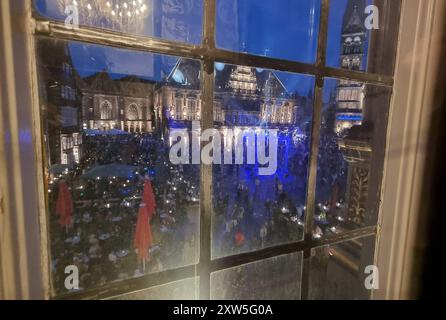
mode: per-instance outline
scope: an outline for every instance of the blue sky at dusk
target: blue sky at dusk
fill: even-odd
[[[278,0],[270,1],[248,0],[217,0],[217,29],[216,34],[217,46],[223,49],[235,51],[243,51],[258,55],[265,55],[277,58],[308,63],[314,63],[316,56],[321,0]],[[71,43],[70,48],[74,65],[82,77],[107,69],[115,78],[131,74],[158,81],[170,71],[178,58],[157,55],[76,43]],[[182,14],[165,8],[163,0],[145,0],[149,7],[150,14],[146,18],[143,29],[139,33],[150,36],[162,37],[171,40],[197,43],[201,42],[202,0],[175,0],[171,1],[184,9]],[[348,0],[335,0],[331,2],[327,51],[327,65],[339,66],[340,38],[343,14]],[[280,72],[278,76],[290,92],[297,92],[301,95],[306,95],[313,88],[314,82],[312,77]],[[36,7],[42,14],[55,19],[65,19],[53,0],[36,0]]]

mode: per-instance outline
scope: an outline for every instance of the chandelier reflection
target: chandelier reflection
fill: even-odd
[[[147,2],[152,0],[66,0],[58,0],[59,10],[63,13],[68,6],[76,6],[78,12],[80,24],[90,26],[110,29],[123,32],[140,32],[144,29],[145,20],[149,14],[149,6]]]

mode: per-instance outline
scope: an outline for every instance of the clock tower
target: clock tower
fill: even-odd
[[[349,0],[347,6],[343,20],[341,39],[341,47],[340,64],[342,68],[356,71],[363,70],[366,62],[364,56],[366,45],[367,36],[364,23],[365,19],[365,0]],[[337,105],[335,125],[336,134],[341,137],[344,136],[349,129],[356,125],[361,125],[363,120],[364,84],[353,81],[345,80],[340,80],[337,89]]]
[[[338,144],[344,159],[348,164],[348,173],[346,195],[347,213],[346,211],[347,220],[353,227],[364,226],[368,224],[368,217],[366,216],[369,191],[370,165],[372,152],[371,139],[372,133],[369,129],[369,124],[365,116],[365,84],[356,81],[346,80],[340,80],[337,89],[337,104],[335,124],[335,130],[338,137]],[[344,17],[341,39],[341,53],[340,60],[342,68],[358,71],[365,69],[365,53],[367,49],[367,35],[365,27],[365,0],[349,0]]]

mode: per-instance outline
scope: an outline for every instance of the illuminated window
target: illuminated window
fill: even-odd
[[[188,113],[189,120],[195,120],[197,116],[196,111],[196,107],[197,101],[194,99],[188,99],[187,103]]]
[[[399,0],[383,0],[380,12],[398,8],[378,31],[366,30],[362,21],[366,0],[331,1],[329,7],[321,0],[288,1],[228,0],[205,0],[176,1],[158,0],[159,6],[149,6],[149,1],[139,1],[127,11],[108,6],[106,1],[81,2],[80,28],[69,29],[64,26],[64,1],[37,0],[37,64],[42,92],[50,82],[61,81],[61,97],[72,99],[81,119],[79,128],[64,128],[60,121],[57,107],[41,114],[46,143],[45,170],[56,164],[68,165],[68,174],[52,177],[47,198],[52,293],[55,297],[110,298],[142,297],[159,298],[179,288],[173,296],[198,298],[275,299],[370,297],[362,288],[362,263],[373,260],[378,217],[379,191],[382,172],[382,156],[385,144],[376,142],[385,136],[393,79],[395,43],[385,43],[386,36],[397,33]],[[212,150],[213,164],[199,165],[188,152],[180,164],[170,161],[170,148],[177,142],[171,133],[180,130],[191,154],[194,147],[191,139],[206,129],[213,129],[222,137],[220,150]],[[59,190],[65,182],[70,188],[73,207],[71,223],[63,224],[56,213]],[[80,269],[80,290],[67,290],[64,285],[65,267],[72,264]],[[268,147],[277,146],[277,153],[249,156],[261,137]],[[76,75],[69,83],[52,72],[54,67]],[[41,98],[41,106],[57,105],[57,99],[48,95]],[[235,141],[241,141],[242,159],[232,152]],[[68,55],[63,62],[53,59],[59,52]],[[327,275],[333,272],[337,275],[331,281]],[[188,295],[185,285],[195,289]]]
[[[105,101],[101,103],[100,108],[100,119],[103,120],[110,120],[112,117],[112,106],[110,102],[109,101]]]
[[[127,119],[131,121],[133,121],[139,119],[139,117],[138,106],[136,104],[132,104],[128,106],[127,111]]]

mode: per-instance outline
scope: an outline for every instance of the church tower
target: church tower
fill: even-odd
[[[339,137],[338,144],[345,160],[348,164],[348,173],[346,193],[346,212],[347,220],[353,227],[364,226],[368,224],[367,205],[369,190],[370,164],[372,152],[370,127],[364,113],[365,87],[363,83],[353,81],[341,80],[338,85],[336,97],[336,111],[335,130]],[[351,70],[362,70],[365,63],[365,51],[367,51],[365,21],[365,0],[349,0],[344,17],[341,39],[342,52],[340,58],[342,67]]]
[[[341,38],[341,47],[340,64],[342,68],[357,71],[362,70],[366,62],[364,57],[367,37],[366,31],[364,23],[365,19],[365,0],[349,0],[344,14]],[[337,108],[335,124],[335,130],[337,135],[342,137],[348,129],[356,125],[361,125],[363,120],[364,84],[352,81],[344,80],[340,80],[337,89]]]

